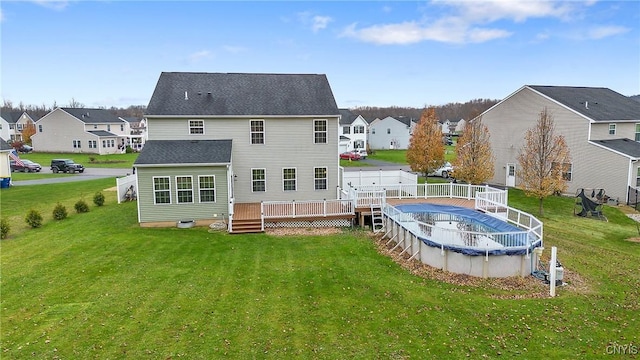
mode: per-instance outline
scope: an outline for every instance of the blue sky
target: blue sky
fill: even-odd
[[[0,3],[1,54],[1,97],[14,103],[67,106],[72,98],[90,107],[147,105],[161,71],[289,73],[319,73],[327,75],[339,107],[374,106],[407,106],[420,107],[481,98],[502,99],[526,84],[607,87],[625,95],[640,94],[640,1],[404,1],[398,2],[340,1],[232,2],[204,1],[4,1]]]

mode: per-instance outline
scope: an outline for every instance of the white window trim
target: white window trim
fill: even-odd
[[[327,119],[314,119],[312,123],[313,131],[312,135],[313,137],[312,142],[313,140],[313,144],[328,144],[329,142],[328,133],[329,135],[329,123]],[[316,122],[317,122],[320,121],[324,122],[325,126],[325,130],[323,131],[317,131],[316,128]],[[325,142],[316,142],[316,133],[324,133],[325,135]]]
[[[608,133],[610,135],[615,135],[616,133],[617,127],[615,123],[611,123],[613,124],[609,124],[609,128]],[[613,130],[613,134],[612,132]]]
[[[169,176],[153,176],[152,179],[152,185],[154,205],[168,205],[172,204],[171,183],[171,177]],[[164,192],[166,191],[170,192],[169,193],[169,202],[167,203],[157,203],[156,200],[156,196],[155,196],[157,192]],[[155,189],[155,179],[168,179],[169,181],[169,185],[168,189],[158,190]]]
[[[250,180],[251,178],[250,184],[250,188],[252,193],[266,193],[267,191],[266,184],[267,186],[266,168],[251,168],[250,171]],[[264,179],[262,180],[254,180],[253,175],[254,170],[263,170],[264,175]],[[264,191],[254,191],[254,182],[256,181],[263,181],[264,183]]]
[[[365,126],[363,125],[357,125],[355,126],[354,127],[354,134],[364,134],[366,130]],[[356,130],[361,128],[362,130],[363,131],[359,132]]]
[[[194,203],[195,199],[193,179],[193,176],[189,175],[176,175],[175,178],[176,201],[177,204],[190,204]],[[178,186],[178,178],[189,178],[191,181],[191,185],[190,189],[179,189]],[[186,191],[191,191],[191,200],[190,202],[186,202],[180,201],[180,192],[184,192]]]
[[[294,192],[298,190],[297,181],[297,176],[298,172],[296,167],[285,167],[287,168],[282,168],[282,173],[281,171],[282,177],[282,188],[283,192]],[[289,169],[293,169],[294,173],[294,178],[292,179],[285,179],[285,170],[291,170]],[[285,181],[293,181],[294,185],[294,189],[293,190],[289,190],[285,189]]]
[[[206,131],[205,130],[205,123],[203,119],[189,119],[187,123],[188,125],[188,134],[198,136],[205,135]],[[195,128],[200,128],[200,126],[192,126],[192,122],[201,122],[202,124],[202,133],[192,133],[192,129]]]
[[[216,182],[215,175],[198,175],[198,199],[199,203],[217,203],[217,199]],[[213,179],[213,188],[201,188],[200,185],[200,179],[203,177],[212,177]],[[202,200],[201,191],[203,190],[213,190],[214,194],[214,198],[213,201],[204,201]]]
[[[250,132],[249,141],[250,145],[265,145],[266,143],[266,123],[264,119],[250,119],[249,124],[249,128]],[[262,129],[264,129],[260,132],[258,131],[254,132],[252,129],[252,125],[251,127],[253,121],[257,121],[262,122]],[[252,139],[252,135],[255,133],[262,133],[263,142],[261,143],[253,143]]]
[[[322,167],[315,167],[313,168],[314,180],[314,190],[317,191],[324,191],[328,190],[328,180],[329,176],[328,171],[328,167],[324,166],[320,166]],[[316,181],[318,180],[324,180],[325,182],[326,187],[323,189],[318,189],[316,186]],[[325,171],[325,177],[323,178],[317,178],[316,175],[316,170],[318,169],[324,169]]]

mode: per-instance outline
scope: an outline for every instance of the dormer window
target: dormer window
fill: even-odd
[[[189,120],[189,134],[204,134],[204,121],[202,120]]]

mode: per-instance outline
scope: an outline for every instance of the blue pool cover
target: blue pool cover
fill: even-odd
[[[497,218],[472,209],[454,206],[420,203],[422,204],[407,204],[394,206],[395,208],[404,213],[441,213],[455,215],[471,222],[479,223],[495,232],[518,232],[525,233],[526,231]],[[488,255],[522,255],[541,245],[541,241],[536,241],[534,234],[527,234],[530,236],[519,237],[518,248],[506,247],[498,249],[485,250],[476,248],[461,247],[452,245],[444,245],[421,236],[418,238],[423,242],[429,246],[447,249],[456,252],[471,256]],[[530,248],[527,248],[527,237],[532,244]],[[513,235],[518,237],[518,234]]]

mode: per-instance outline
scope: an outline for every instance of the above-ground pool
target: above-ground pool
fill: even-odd
[[[526,276],[530,274],[532,266],[531,253],[535,247],[542,246],[542,240],[537,238],[533,232],[517,227],[502,219],[471,209],[453,206],[424,203],[385,206],[385,214],[389,238],[395,237],[399,246],[416,258],[420,258],[423,263],[453,272],[485,277],[500,277],[518,275]]]

